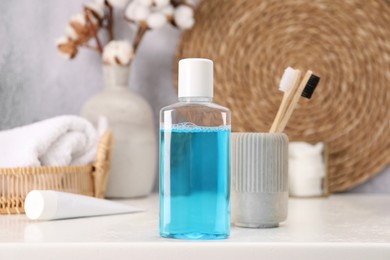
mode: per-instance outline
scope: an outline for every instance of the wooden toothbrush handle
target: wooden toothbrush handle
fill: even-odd
[[[284,114],[288,104],[288,100],[290,95],[289,96],[289,92],[285,92],[283,96],[283,98],[278,110],[277,114],[274,120],[270,130],[270,133],[276,133],[278,125],[279,124],[283,114]]]
[[[307,71],[299,85],[296,89],[295,93],[292,94],[292,98],[290,103],[287,106],[286,112],[283,116],[280,123],[277,128],[276,132],[283,132],[297,104],[308,81],[312,75],[312,71],[308,70],[310,71]]]
[[[270,133],[277,133],[278,131],[279,125],[286,111],[299,84],[301,77],[301,71],[297,69],[296,72],[296,77],[291,88],[291,89],[284,93],[282,101],[280,106],[279,107],[277,114],[274,120],[270,130]]]

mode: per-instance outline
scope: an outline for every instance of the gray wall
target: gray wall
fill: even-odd
[[[70,16],[81,11],[81,1],[77,0],[18,0],[8,1],[2,0],[0,4],[0,129],[5,129],[29,123],[50,117],[63,114],[78,114],[82,104],[90,96],[102,89],[101,61],[97,54],[85,49],[72,61],[65,60],[56,53],[55,40],[64,34],[64,29]],[[174,56],[180,33],[172,28],[166,28],[146,34],[132,67],[130,88],[136,91],[146,98],[153,106],[157,135],[158,117],[158,112],[161,107],[176,101],[176,94],[173,88],[172,75],[172,67]],[[390,168],[370,182],[352,191],[355,192],[389,192],[390,182]],[[118,13],[116,20],[117,28],[116,33],[117,39],[132,38],[130,27],[124,23]]]

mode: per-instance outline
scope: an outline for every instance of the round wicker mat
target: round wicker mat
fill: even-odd
[[[271,0],[208,0],[200,2],[196,14],[196,24],[193,29],[184,33],[178,52],[177,59],[188,57],[204,57],[214,60],[215,72],[215,102],[233,109],[233,131],[269,131],[283,94],[278,90],[279,80],[286,66],[298,68],[304,72],[309,69],[321,77],[321,81],[311,101],[301,98],[299,107],[294,113],[285,131],[291,140],[303,140],[311,142],[324,141],[329,145],[329,187],[331,192],[343,191],[358,185],[377,173],[390,163],[390,2],[385,0],[379,1],[287,0],[283,1]]]

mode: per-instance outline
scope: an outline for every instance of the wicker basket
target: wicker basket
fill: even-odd
[[[278,82],[286,66],[292,66],[302,70],[310,69],[321,77],[321,81],[311,101],[301,100],[286,129],[286,133],[291,141],[326,142],[329,149],[329,186],[330,192],[344,191],[352,188],[380,172],[390,163],[390,0],[374,0],[370,1],[358,0],[343,1],[325,0],[286,0],[282,1],[270,0],[205,0],[200,3],[195,15],[196,23],[193,29],[184,32],[179,47],[177,59],[188,57],[202,57],[214,59],[215,64],[215,102],[231,108],[233,113],[232,124],[234,131],[269,131],[283,95],[278,89]]]
[[[9,168],[0,168],[0,214],[17,214],[24,213],[24,201],[28,192],[35,189],[40,190],[54,190],[80,194],[102,198],[104,196],[111,159],[112,133],[108,130],[102,137],[99,144],[96,160],[93,164],[82,166],[50,167],[49,166],[41,167]]]

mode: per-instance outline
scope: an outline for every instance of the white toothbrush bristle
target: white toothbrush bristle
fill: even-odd
[[[279,88],[281,91],[285,92],[289,91],[292,87],[295,80],[297,76],[296,70],[290,67],[287,67],[285,70],[283,75],[280,81]]]

